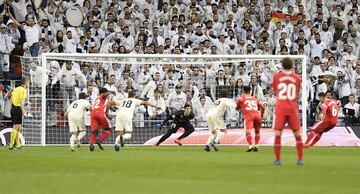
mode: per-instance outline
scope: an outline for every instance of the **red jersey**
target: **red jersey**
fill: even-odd
[[[298,110],[298,98],[301,86],[301,77],[295,73],[293,72],[288,72],[284,71],[286,72],[280,72],[276,73],[273,77],[273,84],[272,86],[276,94],[276,105],[275,114],[283,113],[288,114],[292,114],[296,111]]]
[[[247,95],[245,94],[240,97],[239,97],[237,101],[237,105],[236,109],[238,110],[241,109],[243,113],[244,117],[247,117],[248,115],[257,114],[259,113],[259,109],[261,109],[263,111],[265,108],[261,102],[256,98],[250,95]]]
[[[338,102],[336,100],[332,99],[326,99],[321,106],[322,108],[322,109],[321,113],[324,114],[324,121],[328,121],[332,123],[336,124],[338,120]]]
[[[94,100],[92,104],[92,108],[91,113],[105,113],[106,111],[108,99],[108,97],[107,97],[104,99],[100,96],[98,97]]]

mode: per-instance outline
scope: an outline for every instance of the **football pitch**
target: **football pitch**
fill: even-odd
[[[352,148],[317,147],[305,151],[304,156],[305,165],[301,167],[296,165],[296,150],[292,147],[286,147],[282,149],[282,166],[272,166],[273,156],[272,147],[260,147],[260,153],[244,153],[246,147],[220,147],[220,151],[207,153],[200,147],[126,147],[119,152],[115,152],[113,147],[106,147],[103,152],[97,148],[95,152],[89,152],[87,147],[83,146],[77,152],[71,153],[68,147],[28,147],[24,150],[18,151],[10,151],[5,148],[0,148],[0,193],[9,194],[39,194],[43,193],[60,194],[108,194],[112,193],[127,194],[213,194],[243,193],[248,194],[280,194],[284,193],[299,194],[319,193],[330,194],[351,194],[360,193],[360,148]]]

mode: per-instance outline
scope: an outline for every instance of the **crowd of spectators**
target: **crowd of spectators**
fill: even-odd
[[[303,81],[308,87],[309,116],[314,120],[319,102],[317,94],[321,92],[328,92],[330,96],[341,100],[343,108],[355,110],[355,117],[359,117],[360,81],[360,5],[358,0],[169,0],[49,0],[39,8],[35,8],[31,1],[21,0],[0,0],[0,33],[0,79],[9,72],[9,54],[20,45],[27,55],[35,57],[47,52],[64,53],[119,53],[144,54],[243,55],[257,54],[262,55],[308,55],[307,66],[308,79]],[[218,88],[228,88],[234,99],[242,94],[242,85],[252,85],[252,93],[268,106],[268,120],[272,117],[271,110],[274,105],[274,95],[271,89],[272,74],[279,69],[279,64],[264,60],[214,65],[144,65],[113,63],[111,64],[52,61],[49,65],[49,91],[59,91],[65,100],[75,98],[77,91],[87,92],[91,97],[96,96],[97,88],[104,87],[112,91],[116,98],[125,98],[128,90],[135,90],[139,96],[161,104],[162,110],[143,109],[138,111],[145,117],[154,118],[164,116],[165,106],[171,110],[179,109],[186,101],[191,101],[196,109],[198,126],[205,125],[203,116],[216,98]],[[75,27],[69,25],[70,18],[63,17],[67,9],[74,6],[81,9],[84,19],[81,26]],[[32,87],[40,87],[37,75],[41,74],[41,67],[31,63]],[[229,123],[237,123],[237,112],[229,112]],[[296,71],[301,74],[301,63],[297,63]],[[62,109],[69,102],[63,102]]]

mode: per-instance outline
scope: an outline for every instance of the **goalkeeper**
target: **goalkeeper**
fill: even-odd
[[[164,141],[168,138],[174,133],[176,133],[178,129],[182,127],[185,131],[181,136],[174,141],[174,142],[180,146],[182,145],[182,144],[181,140],[185,138],[195,131],[193,126],[190,122],[195,116],[192,110],[192,109],[191,105],[187,103],[186,105],[185,103],[184,109],[178,111],[168,116],[162,123],[159,127],[160,128],[164,125],[170,120],[173,120],[172,125],[171,123],[170,127],[165,135],[163,135],[160,139],[154,146],[158,146]]]

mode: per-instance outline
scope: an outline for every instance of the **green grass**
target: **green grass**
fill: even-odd
[[[207,153],[203,151],[201,147],[162,147],[158,148],[146,147],[127,147],[119,152],[115,152],[112,147],[106,147],[105,151],[88,152],[87,147],[83,147],[77,152],[73,153],[69,151],[68,147],[28,147],[23,151],[10,151],[4,148],[0,148],[0,193],[9,194],[18,193],[25,194],[73,194],[103,194],[117,193],[122,194],[157,194],[161,193],[168,194],[210,194],[214,193],[219,194],[241,193],[250,194],[269,194],[296,193],[307,194],[311,193],[342,194],[351,194],[360,193],[360,148],[316,148],[309,150],[305,150],[305,165],[301,167],[296,166],[296,157],[295,148],[283,148],[282,166],[277,167],[270,165],[273,160],[272,147],[262,147],[259,153],[244,153],[245,147],[221,147],[221,151]]]

